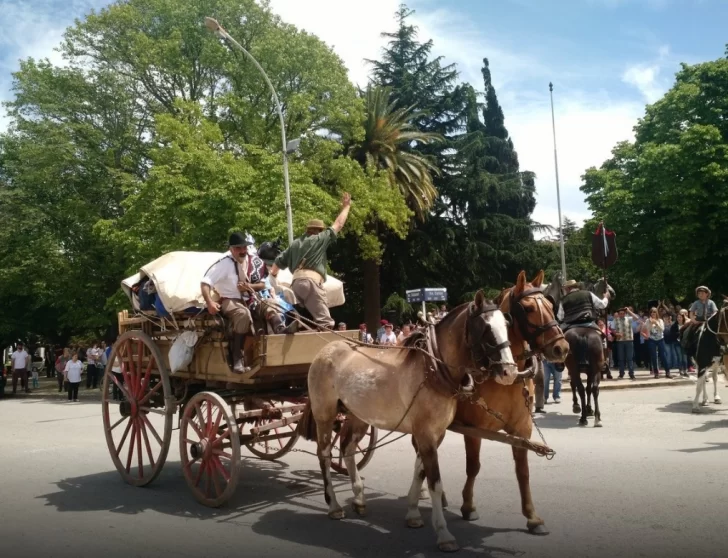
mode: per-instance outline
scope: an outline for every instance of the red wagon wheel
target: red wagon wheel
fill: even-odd
[[[373,426],[369,426],[364,436],[357,445],[357,451],[363,453],[357,453],[357,469],[361,471],[369,462],[373,456],[378,437],[378,429]],[[348,476],[348,472],[343,457],[343,450],[345,449],[340,447],[342,435],[347,427],[347,419],[344,417],[336,421],[341,424],[337,431],[335,430],[335,436],[333,440],[333,446],[331,468],[337,473]]]
[[[288,453],[295,445],[299,437],[297,423],[294,423],[270,430],[261,434],[256,442],[249,442],[244,445],[249,451],[259,458],[270,461],[278,459]],[[260,417],[256,418],[254,422],[246,422],[241,425],[242,435],[250,434],[250,428],[263,426],[272,422],[277,421],[281,418],[290,417],[298,413],[292,411],[285,405],[276,405],[274,401],[266,401],[273,407],[281,413],[280,418],[266,418]]]
[[[144,486],[152,482],[159,474],[166,460],[170,445],[172,429],[172,416],[177,408],[169,402],[174,400],[171,390],[169,377],[162,354],[152,339],[142,331],[129,331],[122,334],[112,348],[105,371],[102,389],[102,408],[105,436],[112,460],[124,480],[133,486]],[[114,372],[115,365],[120,367],[119,372]]]
[[[210,392],[201,392],[194,395],[186,405],[180,423],[180,449],[183,474],[197,501],[206,506],[218,507],[227,501],[233,494],[237,485],[240,465],[240,442],[238,426],[226,402],[217,394]]]

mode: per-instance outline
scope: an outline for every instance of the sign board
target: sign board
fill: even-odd
[[[408,303],[443,301],[447,301],[447,288],[421,288],[419,289],[406,290],[406,298]]]

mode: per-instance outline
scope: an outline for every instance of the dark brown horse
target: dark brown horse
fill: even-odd
[[[599,331],[590,327],[572,327],[565,332],[565,336],[571,350],[566,360],[566,368],[568,368],[573,400],[573,411],[576,415],[580,413],[579,426],[588,426],[587,417],[594,416],[594,427],[601,427],[601,417],[598,400],[601,375],[605,365],[605,358],[602,337]],[[587,380],[586,391],[581,377],[582,372],[586,374]],[[594,399],[594,408],[592,411],[591,402],[592,395]],[[577,391],[581,402],[581,407],[577,401]]]
[[[529,284],[522,270],[514,287],[504,290],[495,302],[500,305],[501,310],[512,317],[508,332],[512,352],[520,370],[524,370],[528,361],[527,348],[553,362],[563,362],[569,348],[555,319],[553,305],[543,294],[542,284],[544,275],[542,270]],[[507,433],[527,439],[531,437],[533,424],[531,415],[534,392],[534,380],[528,379],[506,386],[489,380],[477,385],[475,399],[481,398],[488,408],[501,414],[503,421],[499,420],[481,406],[465,401],[458,402],[455,420],[461,424],[494,431],[503,430]],[[528,450],[514,447],[512,451],[521,498],[522,512],[526,518],[529,531],[536,534],[547,534],[543,521],[536,513],[531,494],[529,478]],[[463,499],[461,510],[463,518],[467,520],[477,520],[478,516],[473,500],[473,490],[476,477],[480,469],[480,456],[481,438],[464,436],[467,464],[467,479],[462,493]]]

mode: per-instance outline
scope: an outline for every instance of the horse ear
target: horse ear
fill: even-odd
[[[541,269],[534,279],[531,280],[531,285],[532,283],[533,287],[537,288],[541,287],[542,284],[544,279],[544,271],[542,270]]]
[[[526,280],[526,276],[525,271],[522,270],[519,274],[517,280],[515,288],[515,292],[522,292],[525,288]]]
[[[482,290],[478,290],[475,296],[474,302],[477,308],[478,307],[479,308],[483,306],[485,301],[485,296]]]

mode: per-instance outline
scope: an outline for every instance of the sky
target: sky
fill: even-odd
[[[416,12],[411,18],[422,41],[433,39],[433,53],[458,66],[460,80],[482,91],[481,60],[488,57],[493,79],[522,168],[536,173],[537,205],[533,215],[535,221],[557,227],[558,209],[551,110],[548,83],[553,82],[559,187],[562,215],[581,224],[590,214],[579,188],[584,171],[607,160],[616,142],[633,139],[633,129],[648,103],[656,101],[670,88],[681,63],[697,63],[725,56],[727,38],[728,0],[408,0],[407,5]],[[286,21],[317,35],[337,52],[349,70],[351,81],[365,85],[369,69],[364,60],[378,58],[386,41],[379,33],[395,30],[394,14],[402,0],[369,0],[365,3],[346,0],[270,0],[273,10]],[[106,0],[0,0],[0,100],[12,99],[12,72],[18,70],[20,58],[48,58],[55,63],[63,63],[59,54],[53,50],[61,40],[64,29],[93,8],[98,9],[110,3]],[[0,109],[0,132],[7,126],[4,110]]]

